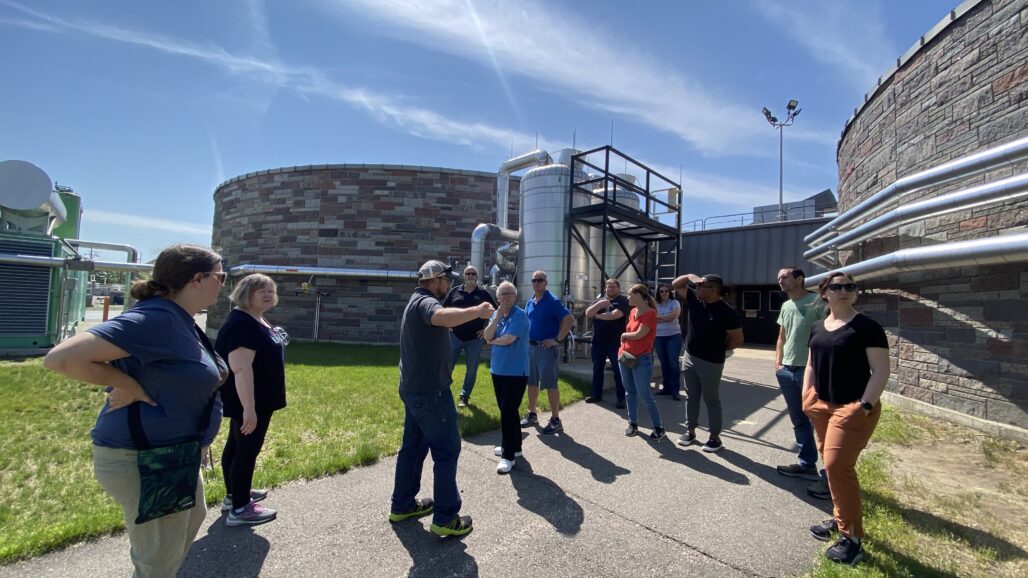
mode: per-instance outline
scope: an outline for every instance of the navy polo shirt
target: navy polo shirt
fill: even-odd
[[[463,284],[451,289],[442,303],[443,307],[468,308],[475,307],[486,301],[496,308],[497,304],[490,293],[477,284],[475,290],[468,292]],[[479,338],[477,333],[486,327],[487,319],[474,319],[451,329],[454,335],[462,341],[468,341]]]
[[[436,311],[442,308],[441,304],[427,289],[418,288],[413,294],[404,311],[401,323],[400,338],[399,389],[404,392],[417,393],[433,393],[441,389],[448,389],[451,383],[451,347],[448,334],[449,328],[432,325],[431,318]]]
[[[219,359],[215,360],[201,343],[196,332],[194,319],[173,301],[158,297],[153,297],[137,303],[133,308],[110,320],[87,330],[127,352],[130,356],[111,362],[114,367],[134,378],[157,405],[153,406],[139,401],[142,426],[150,444],[158,448],[195,439],[203,412],[207,409],[211,396],[220,386],[219,364],[226,365]],[[119,449],[136,449],[128,426],[128,409],[123,407],[110,413],[105,402],[91,432],[92,440],[96,445]],[[203,443],[210,444],[216,436],[222,417],[222,404],[218,396],[211,410]]]
[[[554,339],[558,336],[561,322],[571,312],[551,293],[547,290],[537,304],[534,296],[529,300],[525,309],[530,321],[529,340],[534,341],[542,341],[548,339]]]

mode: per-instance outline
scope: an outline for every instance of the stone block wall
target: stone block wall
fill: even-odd
[[[960,157],[1028,135],[1028,5],[1022,0],[966,1],[905,55],[891,74],[882,77],[843,132],[838,151],[840,210],[846,210],[899,179]],[[858,306],[884,324],[892,342],[893,377],[888,388],[898,394],[988,420],[1028,428],[1028,264],[998,266],[960,267],[907,274],[866,284]],[[899,249],[1021,232],[1028,228],[1028,201],[1020,200],[917,221],[872,240],[843,256],[844,262],[853,263]],[[1028,161],[908,195],[902,203],[955,191],[1028,171]]]
[[[240,176],[220,185],[214,194],[215,208],[212,245],[223,254],[229,267],[247,264],[414,271],[428,259],[465,263],[470,257],[472,231],[479,222],[495,222],[496,174],[442,168],[387,165],[322,165],[269,170]],[[328,293],[321,299],[318,340],[377,343],[396,343],[402,310],[415,286],[415,280],[386,281],[321,277],[312,280],[317,292]],[[315,292],[301,293],[298,286],[308,277],[278,276],[280,304],[267,315],[271,321],[284,327],[292,336],[308,340],[314,337]],[[508,226],[518,228],[518,178],[510,179]],[[227,297],[210,309],[208,327],[217,329],[230,308]]]

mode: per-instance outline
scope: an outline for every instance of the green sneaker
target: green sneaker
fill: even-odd
[[[417,498],[415,508],[405,513],[390,512],[389,517],[389,521],[395,523],[411,518],[420,518],[432,513],[434,509],[434,501],[430,498]]]
[[[445,526],[441,526],[433,523],[430,528],[431,532],[442,537],[453,536],[463,536],[469,534],[473,529],[471,516],[458,516]]]

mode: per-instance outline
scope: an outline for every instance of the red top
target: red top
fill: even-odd
[[[641,339],[631,341],[627,340],[622,341],[619,354],[625,351],[637,357],[650,354],[652,351],[656,335],[657,319],[657,315],[655,309],[650,309],[639,317],[638,312],[638,308],[633,308],[630,314],[626,329],[626,332],[634,332],[644,325],[650,328],[649,332]]]

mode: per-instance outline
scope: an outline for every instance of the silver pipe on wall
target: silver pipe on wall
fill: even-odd
[[[390,270],[351,268],[334,268],[303,266],[283,266],[252,264],[245,264],[233,267],[229,271],[230,275],[234,277],[255,273],[260,273],[268,275],[293,276],[309,276],[313,275],[337,278],[347,278],[370,279],[386,281],[394,281],[417,280],[417,272]]]
[[[508,160],[501,165],[497,173],[496,220],[496,225],[503,229],[507,228],[509,180],[509,175],[515,171],[537,165],[545,165],[553,163],[549,153],[541,148]],[[479,265],[475,265],[481,273]]]
[[[804,258],[822,264],[815,260],[832,250],[843,250],[865,241],[889,228],[900,226],[923,218],[934,217],[960,210],[967,210],[986,205],[1009,201],[1028,195],[1028,174],[1021,174],[998,181],[913,203],[899,207],[838,236],[812,248],[804,253]]]
[[[37,266],[55,268],[63,267],[67,261],[63,258],[29,255],[12,254],[0,253],[0,263],[7,264],[20,265]]]
[[[905,272],[920,271],[954,267],[1028,262],[1028,232],[1014,235],[1005,235],[959,242],[945,243],[901,250],[837,269],[850,275],[858,281],[867,281]],[[828,274],[822,273],[805,279],[805,286],[816,287]]]
[[[133,263],[138,263],[140,259],[139,251],[133,246],[125,244],[118,244],[102,242],[86,241],[78,239],[67,239],[66,242],[73,246],[105,250],[121,251],[126,253],[129,261]]]
[[[996,168],[1006,164],[1028,159],[1028,136],[1014,141],[939,165],[933,168],[899,179],[803,238],[809,246],[820,243],[871,211],[878,209],[905,195],[922,189]]]
[[[515,243],[519,241],[519,232],[506,229],[496,224],[480,223],[473,231],[471,237],[471,255],[470,264],[478,270],[480,275],[484,272],[485,250],[485,244],[487,240],[492,240],[501,239],[506,241]]]

